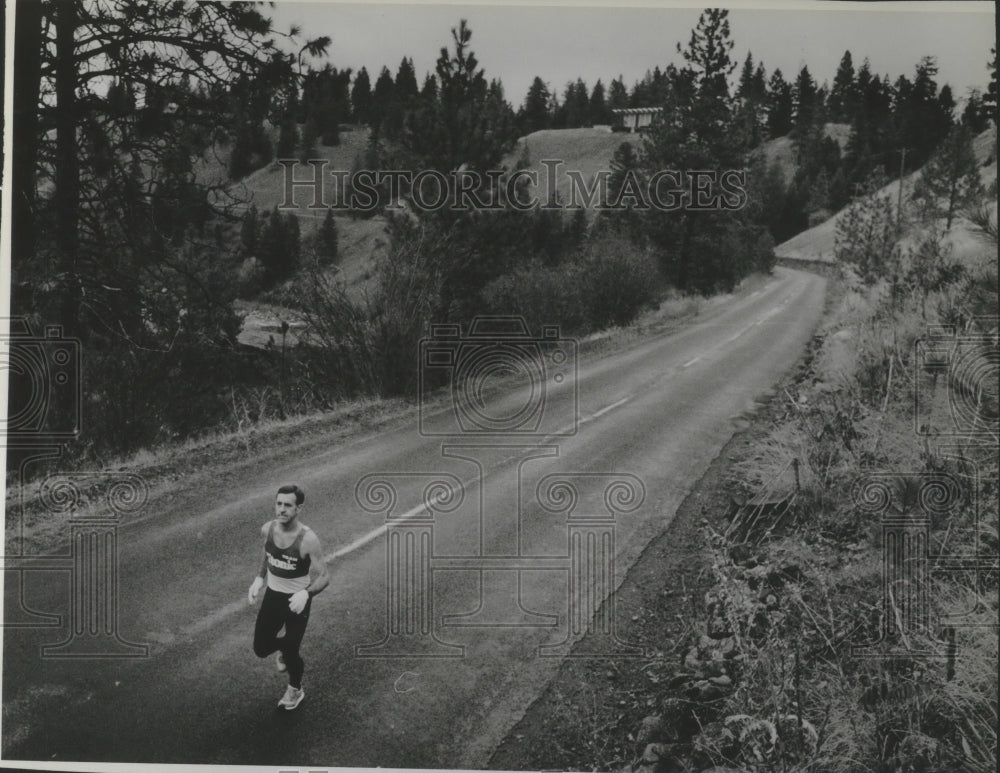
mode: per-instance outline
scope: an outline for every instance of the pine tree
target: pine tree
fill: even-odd
[[[612,119],[612,115],[606,102],[605,89],[602,82],[599,78],[590,94],[589,109],[589,122],[591,125],[600,124],[610,124]]]
[[[317,258],[320,264],[329,264],[336,261],[338,254],[338,232],[333,209],[328,209],[323,221],[316,234],[316,248]]]
[[[752,100],[754,96],[753,89],[754,67],[752,53],[748,51],[748,53],[740,72],[736,94],[737,99],[744,101]]]
[[[775,138],[785,136],[791,131],[793,123],[793,104],[792,87],[784,80],[781,70],[776,68],[772,74],[769,83],[769,110],[767,122],[768,131],[771,138]]]
[[[372,96],[370,112],[370,125],[382,128],[384,122],[392,109],[394,97],[395,88],[392,76],[387,67],[383,66],[372,92]]]
[[[762,63],[754,68],[752,53],[748,52],[741,71],[736,95],[738,104],[735,119],[744,136],[744,141],[748,148],[757,147],[763,139],[764,117],[767,98],[765,72]]]
[[[855,108],[855,73],[851,53],[848,49],[844,54],[838,67],[829,96],[828,103],[829,117],[831,121],[841,123],[850,122],[853,116]]]
[[[437,80],[434,75],[428,73],[425,78],[420,94],[421,100],[426,104],[433,104],[437,99],[438,91]]]
[[[902,77],[897,81],[896,106],[894,114],[896,148],[907,148],[906,169],[914,169],[924,164],[937,146],[949,132],[953,121],[952,114],[954,103],[949,88],[938,91],[936,80],[938,68],[934,57],[926,56],[918,63],[912,84]],[[898,164],[893,156],[890,161],[895,169]]]
[[[297,217],[291,213],[283,216],[276,206],[271,212],[266,222],[262,225],[258,239],[258,257],[262,264],[264,273],[263,279],[265,286],[273,286],[291,277],[298,268],[300,259],[300,231]]]
[[[641,174],[641,161],[634,146],[628,142],[623,142],[614,152],[610,165],[612,173],[609,178],[608,187],[608,202],[615,203],[621,195],[628,177]]]
[[[621,75],[611,81],[608,99],[610,109],[622,109],[628,107],[628,91],[624,84]]]
[[[960,121],[961,125],[966,128],[974,135],[981,133],[989,126],[990,118],[990,111],[978,89],[970,89]]]
[[[794,114],[792,135],[800,139],[808,135],[815,123],[817,108],[817,90],[815,82],[812,78],[807,67],[803,66],[796,79],[793,91],[794,107]]]
[[[370,79],[366,68],[362,67],[356,75],[351,94],[351,102],[355,119],[358,123],[371,124],[371,112],[372,96]]]
[[[924,168],[914,188],[913,198],[918,204],[919,210],[925,218],[944,217],[946,221],[945,231],[950,230],[955,215],[964,209],[977,204],[986,195],[979,176],[979,167],[974,153],[971,134],[964,126],[954,128]]]
[[[443,47],[436,64],[438,99],[433,105],[421,105],[407,114],[399,141],[409,158],[410,168],[435,169],[448,172],[465,164],[467,169],[482,173],[497,166],[516,138],[514,113],[503,97],[501,83],[489,84],[470,45],[472,31],[462,19],[459,27],[452,30],[454,53]]]
[[[549,104],[551,96],[548,88],[542,79],[536,76],[528,90],[520,117],[520,132],[524,135],[540,130],[549,128],[551,124],[551,117],[549,113]]]
[[[416,77],[412,60],[404,57],[401,62],[398,69],[394,85],[397,98],[404,102],[417,96],[419,92]]]
[[[882,191],[888,181],[880,169],[866,179],[853,203],[841,212],[835,225],[835,253],[837,260],[853,265],[862,279],[871,285],[880,278],[888,275],[898,254],[896,248],[897,221],[891,194]]]
[[[730,29],[728,19],[728,9],[707,9],[700,15],[696,26],[692,31],[687,48],[682,50],[679,43],[677,48],[689,66],[694,72],[700,95],[704,98],[728,100],[728,78],[737,65],[729,56],[734,44],[730,37]]]
[[[317,119],[320,137],[323,145],[328,146],[336,146],[340,144],[339,125],[343,114],[349,106],[349,102],[344,95],[346,91],[346,79],[341,77],[337,70],[327,65],[320,74],[315,102],[313,109]]]

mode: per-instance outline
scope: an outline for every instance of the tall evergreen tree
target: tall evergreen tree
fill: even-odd
[[[12,159],[12,313],[35,319],[39,325],[61,325],[64,336],[82,341],[87,353],[81,387],[85,403],[101,404],[102,418],[87,429],[88,452],[122,454],[205,421],[221,382],[210,370],[233,342],[239,323],[230,306],[237,288],[232,281],[241,248],[237,239],[227,239],[223,216],[239,228],[237,208],[212,195],[196,174],[197,162],[218,137],[236,142],[244,131],[252,155],[274,96],[296,85],[292,56],[284,53],[269,19],[254,5],[198,2],[140,3],[112,0],[97,3],[57,0],[19,4],[15,21],[17,60],[13,125],[18,151]],[[59,422],[68,415],[58,392],[81,397],[72,390],[55,390],[45,418]],[[302,54],[313,56],[328,44],[319,40],[308,43]],[[110,105],[104,95],[116,77],[122,79]],[[16,406],[18,385],[11,383],[11,404]],[[168,375],[172,389],[157,389]]]
[[[803,66],[796,79],[793,89],[794,113],[792,134],[797,138],[802,138],[808,135],[815,123],[817,108],[817,88],[815,82],[808,70],[807,66]]]
[[[371,114],[372,96],[370,78],[366,68],[362,67],[358,72],[355,78],[351,93],[351,101],[355,120],[364,124],[371,124]]]
[[[292,212],[283,216],[276,206],[260,229],[258,240],[258,255],[264,270],[263,280],[266,286],[272,286],[291,277],[299,266],[300,254],[300,232],[298,220]]]
[[[978,89],[970,89],[960,121],[961,125],[965,127],[974,134],[979,134],[989,126],[991,116],[990,111]]]
[[[327,210],[323,221],[316,234],[316,256],[321,265],[332,263],[338,258],[338,231],[334,214],[332,208]]]
[[[727,78],[736,65],[728,56],[732,47],[726,10],[706,10],[700,17],[687,48],[681,51],[687,66],[667,71],[668,89],[661,118],[648,134],[643,150],[643,168],[650,176],[663,169],[684,170],[729,169],[743,167],[746,149],[739,131],[733,125]],[[663,275],[676,286],[705,292],[732,288],[749,267],[747,244],[757,243],[756,235],[752,235],[742,214],[735,212],[708,212],[698,209],[701,202],[688,199],[680,209],[668,212],[657,208],[650,209],[645,219],[647,233],[657,253]],[[674,193],[682,196],[693,188],[689,172],[682,172],[674,182]],[[719,192],[716,184],[700,179],[701,197]]]
[[[895,131],[893,139],[896,147],[892,148],[891,161],[894,169],[898,163],[899,153],[906,149],[906,171],[917,168],[925,163],[935,148],[948,133],[953,122],[952,112],[955,106],[949,88],[945,94],[939,94],[936,78],[938,68],[934,57],[926,56],[921,59],[916,68],[915,77],[911,85],[904,77],[898,81],[894,114]]]
[[[481,172],[496,168],[515,140],[514,113],[503,97],[499,82],[491,87],[470,46],[472,32],[463,19],[458,28],[452,29],[453,53],[443,47],[437,61],[438,101],[432,105],[422,105],[408,114],[400,141],[415,168],[435,169],[449,172],[465,164],[469,169]]]
[[[606,101],[605,88],[601,80],[599,78],[591,92],[589,104],[589,122],[591,125],[600,124],[610,124],[612,120],[612,115]]]
[[[412,60],[404,57],[400,63],[394,83],[396,96],[403,100],[418,96],[418,86]]]
[[[436,101],[438,94],[437,78],[432,74],[428,73],[425,78],[420,94],[421,100],[426,104],[432,104]]]
[[[752,52],[748,52],[740,72],[736,94],[737,99],[744,101],[751,101],[755,96],[753,92],[754,66]]]
[[[769,83],[769,109],[767,123],[769,135],[773,138],[784,136],[791,131],[793,124],[793,108],[794,110],[792,87],[784,80],[781,70],[776,68],[772,74]]]
[[[520,133],[526,135],[536,131],[549,128],[551,124],[551,116],[549,112],[549,105],[551,97],[548,87],[540,77],[536,76],[528,90],[522,110],[519,117]]]
[[[765,122],[767,94],[766,77],[762,62],[754,67],[752,53],[748,52],[741,71],[736,95],[737,103],[735,121],[740,126],[748,147],[757,147],[762,140]]]
[[[853,117],[856,102],[855,89],[855,72],[851,53],[848,49],[842,57],[834,78],[828,101],[829,117],[831,121],[839,123],[849,123]]]
[[[620,75],[619,77],[612,80],[610,86],[608,99],[610,109],[622,109],[628,107],[628,91]]]
[[[728,9],[708,9],[700,15],[697,25],[692,31],[687,48],[682,50],[678,43],[677,49],[694,73],[700,94],[703,99],[728,100],[728,78],[736,67],[736,63],[731,59],[730,54],[734,44],[730,37],[730,29],[728,19]]]
[[[923,169],[914,187],[913,198],[917,203],[921,213],[925,218],[942,217],[946,220],[945,230],[949,230],[956,215],[964,209],[978,204],[984,197],[985,191],[980,179],[979,166],[973,150],[971,134],[967,128],[959,126],[953,129]]]
[[[568,83],[564,92],[562,103],[554,116],[554,127],[559,128],[577,128],[587,124],[589,113],[589,99],[586,85],[580,78],[575,81]]]
[[[373,88],[370,115],[371,125],[384,129],[384,123],[392,109],[395,96],[395,85],[391,73],[384,65]]]

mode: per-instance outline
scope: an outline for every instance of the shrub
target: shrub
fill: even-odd
[[[582,298],[590,327],[598,329],[612,325],[624,325],[633,321],[643,307],[655,301],[659,283],[655,262],[649,252],[640,249],[624,238],[607,235],[590,243],[585,253],[582,264]]]

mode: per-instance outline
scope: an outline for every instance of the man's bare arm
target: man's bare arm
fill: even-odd
[[[328,568],[324,560],[320,543],[314,532],[309,532],[303,540],[303,549],[311,559],[311,567],[317,571],[306,589],[310,596],[315,596],[329,585],[330,577]]]

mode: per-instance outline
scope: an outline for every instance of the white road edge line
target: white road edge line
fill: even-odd
[[[384,534],[387,530],[388,524],[383,523],[378,527],[356,539],[350,543],[330,553],[323,558],[324,563],[328,563],[335,559],[349,554],[363,547]],[[614,403],[606,406],[585,419],[581,419],[580,424],[595,419],[628,402],[632,398],[627,396]],[[421,504],[396,517],[394,520],[404,521],[410,519],[426,510],[426,504]],[[434,497],[429,504],[433,505],[443,497],[439,495]],[[469,484],[462,482],[463,487]]]
[[[629,401],[630,397],[626,397],[601,409],[593,414],[590,418],[595,419],[624,404]]]
[[[366,545],[386,532],[388,524],[383,524],[348,544],[323,557],[324,563],[328,563],[334,559],[348,554]],[[427,504],[421,504],[394,518],[394,520],[405,521],[426,510]],[[429,504],[434,505],[444,497],[440,495],[435,495]],[[462,482],[463,488],[466,483]]]

